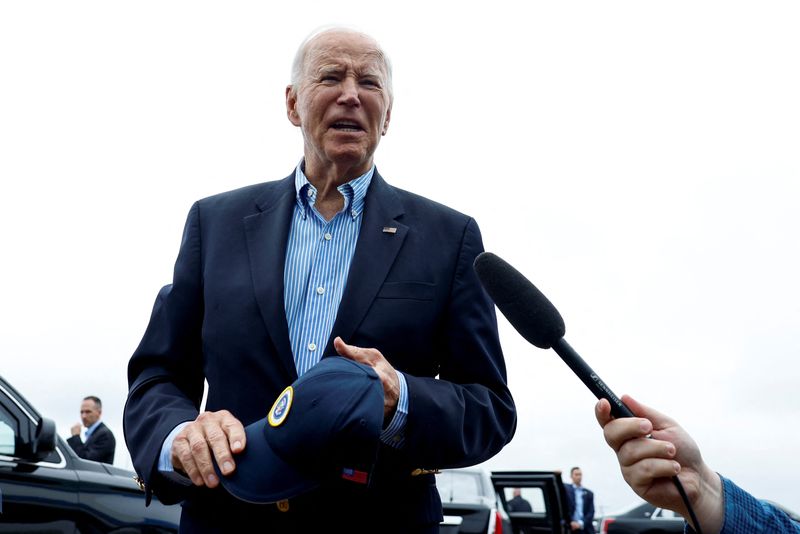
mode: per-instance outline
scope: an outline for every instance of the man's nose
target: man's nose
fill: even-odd
[[[347,76],[342,81],[340,85],[341,89],[341,93],[336,103],[349,106],[356,106],[360,105],[359,92],[359,87],[357,82],[354,78]]]

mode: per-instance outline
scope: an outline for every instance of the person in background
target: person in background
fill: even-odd
[[[97,396],[88,396],[83,399],[80,408],[81,423],[77,423],[71,427],[71,437],[67,438],[67,442],[80,458],[112,464],[114,459],[116,443],[113,433],[100,419],[102,415],[102,402]],[[86,428],[85,439],[83,442],[80,435],[82,426]]]
[[[516,425],[516,410],[508,387],[493,305],[473,271],[473,262],[484,246],[475,220],[443,205],[387,184],[374,165],[373,154],[390,124],[393,100],[391,66],[378,42],[362,33],[340,28],[315,33],[298,48],[285,96],[287,118],[303,135],[304,157],[286,179],[253,185],[200,200],[190,209],[171,283],[160,290],[146,331],[128,366],[129,391],[125,411],[125,439],[148,500],[154,492],[164,504],[182,501],[181,530],[196,532],[234,532],[252,529],[273,532],[347,531],[413,534],[438,532],[442,509],[433,474],[435,469],[478,464],[493,456],[512,438]],[[338,354],[374,368],[382,383],[385,397],[382,443],[369,480],[332,479],[317,489],[279,503],[255,504],[235,499],[222,488],[213,461],[225,477],[237,470],[236,455],[248,448],[243,427],[261,419],[281,392],[325,357]],[[208,385],[206,411],[199,413],[206,380]],[[472,186],[460,179],[452,181],[453,190]],[[425,167],[414,169],[418,179],[427,175]],[[484,177],[478,187],[491,185],[491,177]],[[449,136],[448,125],[436,125]],[[465,89],[459,81],[452,90]]]
[[[565,486],[568,500],[569,512],[571,520],[570,527],[573,532],[584,534],[594,534],[595,530],[593,525],[594,511],[594,504],[593,493],[582,486],[582,470],[578,467],[573,467],[570,472],[572,483]]]
[[[521,488],[513,488],[513,498],[509,500],[506,507],[508,512],[531,512],[532,508],[529,502],[521,496]]]
[[[614,419],[611,415],[611,405],[604,398],[595,405],[595,414],[608,444],[616,453],[623,477],[634,492],[653,505],[674,511],[685,518],[691,517],[672,479],[673,476],[679,476],[700,527],[687,520],[686,533],[700,531],[704,534],[800,534],[800,525],[782,511],[768,503],[760,501],[711,469],[704,461],[698,446],[689,434],[672,419],[626,395],[621,400],[638,417]]]

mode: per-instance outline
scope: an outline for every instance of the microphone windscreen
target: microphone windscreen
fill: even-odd
[[[563,319],[553,304],[528,280],[517,270],[495,254],[483,251],[474,261],[474,268],[481,283],[498,308],[516,330],[530,343],[540,348],[548,349],[565,335],[565,325]]]

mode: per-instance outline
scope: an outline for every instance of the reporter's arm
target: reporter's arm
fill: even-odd
[[[757,499],[737,486],[731,480],[721,477],[724,493],[724,523],[719,534],[800,534],[800,525],[780,510],[770,504]],[[695,534],[694,529],[688,528],[686,533]]]

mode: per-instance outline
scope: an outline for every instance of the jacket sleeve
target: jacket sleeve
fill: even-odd
[[[171,481],[160,475],[157,469],[159,455],[164,439],[177,424],[195,419],[198,415],[203,392],[201,329],[203,313],[202,282],[200,263],[201,250],[199,206],[196,202],[188,216],[174,270],[173,283],[162,288],[158,294],[148,326],[138,347],[129,361],[128,370],[129,393],[124,411],[124,432],[135,470],[145,483],[148,503],[153,490],[166,505],[184,499],[185,487]]]
[[[720,477],[723,483],[725,507],[725,516],[721,534],[800,534],[800,523],[794,521],[785,513],[767,502],[761,501],[746,492],[724,477]],[[695,530],[686,524],[685,532],[694,534]]]
[[[444,354],[440,355],[439,379],[406,375],[409,395],[409,414],[406,436],[408,461],[414,466],[429,469],[459,467],[477,464],[493,456],[512,439],[516,425],[515,406],[507,385],[505,365],[499,340],[494,305],[483,289],[473,269],[474,259],[483,249],[480,232],[474,220],[469,219],[465,225],[442,329]]]

